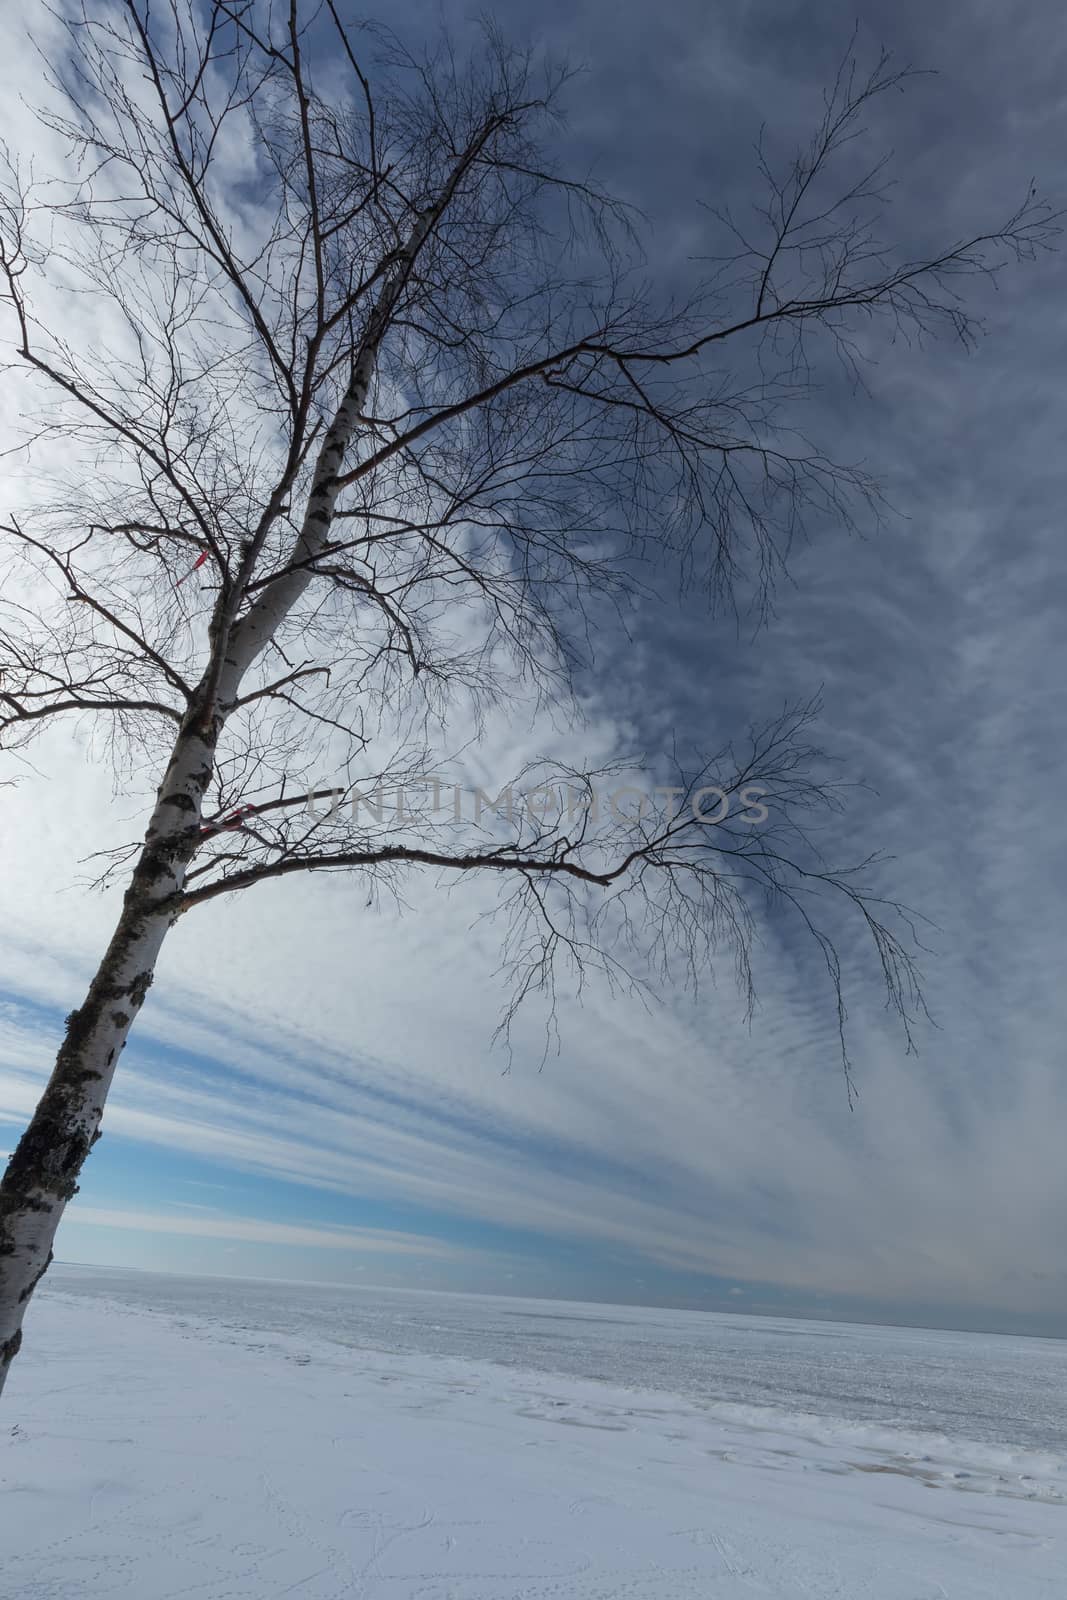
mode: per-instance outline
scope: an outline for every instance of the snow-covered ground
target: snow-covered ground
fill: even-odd
[[[30,1310],[26,1347],[10,1378],[0,1423],[0,1595],[27,1600],[132,1596],[139,1600],[351,1600],[754,1600],[1062,1600],[1067,1593],[1067,1463],[1054,1447],[1067,1367],[1065,1344],[561,1305],[262,1287],[92,1273],[57,1273]],[[899,1410],[936,1417],[936,1427],[898,1426],[879,1409],[887,1376],[910,1368],[912,1379]],[[484,1322],[500,1359],[446,1352]],[[1014,1430],[1001,1383],[1033,1402]],[[759,1350],[777,1339],[782,1352],[773,1383]],[[704,1397],[694,1392],[694,1351],[705,1356]],[[599,1355],[601,1380],[573,1370]],[[977,1427],[968,1432],[968,1384]]]

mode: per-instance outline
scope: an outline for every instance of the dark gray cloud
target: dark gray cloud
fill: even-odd
[[[777,620],[756,637],[711,623],[697,595],[685,603],[682,626],[651,608],[638,620],[636,641],[608,657],[603,680],[649,745],[668,736],[708,740],[823,686],[825,743],[877,793],[858,794],[833,838],[841,860],[874,847],[897,857],[882,881],[931,918],[928,991],[940,1031],[923,1030],[913,1078],[930,1126],[877,1158],[899,1162],[932,1197],[956,1184],[976,1240],[1014,1218],[1020,1259],[1065,1198],[1032,1117],[1062,1117],[1067,1104],[1063,1056],[1067,864],[1061,813],[1067,673],[1067,562],[1062,535],[1067,334],[1062,254],[962,288],[987,330],[977,349],[870,340],[869,396],[856,395],[830,366],[797,420],[839,459],[862,459],[881,475],[897,514],[859,539],[820,526],[792,563],[796,586],[780,593]],[[588,64],[571,97],[570,148],[649,214],[653,257],[684,282],[690,256],[714,248],[714,226],[700,202],[744,208],[754,193],[752,141],[763,123],[769,150],[783,152],[806,133],[854,25],[852,6],[585,5],[501,8],[502,23]],[[935,72],[872,108],[872,138],[895,149],[886,232],[908,254],[968,235],[1009,213],[1033,183],[1056,203],[1063,199],[1062,153],[1067,144],[1067,41],[1053,6],[868,5],[858,21],[861,57],[883,43],[903,62]],[[832,1051],[832,1029],[804,993],[814,973],[801,952],[778,945],[772,929],[766,968],[771,983],[797,982],[781,1035],[754,1034],[756,1055],[778,1052],[810,1094]],[[849,951],[854,1015],[874,1073],[876,984]],[[887,1208],[885,1238],[911,1224]],[[767,1228],[786,1199],[771,1195]],[[917,1164],[941,1159],[940,1175]]]

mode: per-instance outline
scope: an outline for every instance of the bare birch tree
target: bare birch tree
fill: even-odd
[[[866,936],[905,1029],[920,1004],[909,933],[853,863],[837,869],[809,848],[804,820],[837,797],[818,777],[804,704],[677,775],[668,811],[596,819],[596,773],[547,762],[517,778],[587,797],[441,829],[424,809],[381,817],[359,797],[439,771],[450,708],[493,705],[519,679],[563,705],[590,621],[637,591],[641,561],[670,562],[717,601],[763,604],[799,528],[858,515],[878,500],[875,481],[794,432],[790,409],[820,352],[860,361],[860,324],[971,338],[964,280],[1046,245],[1054,219],[1033,196],[1001,225],[917,260],[892,250],[879,234],[886,185],[882,161],[857,171],[853,143],[869,105],[907,80],[883,54],[864,72],[850,49],[811,142],[780,172],[760,153],[753,225],[714,212],[704,276],[682,300],[641,260],[641,222],[592,182],[558,167],[558,108],[568,77],[488,34],[477,58],[461,62],[446,43],[419,59],[382,30],[346,28],[337,8],[236,0],[92,0],[53,12],[66,31],[42,124],[67,142],[69,168],[46,182],[12,152],[2,196],[3,329],[32,422],[29,461],[48,461],[48,494],[4,516],[5,592],[0,613],[0,745],[11,751],[62,716],[105,724],[117,757],[159,777],[144,840],[109,863],[126,885],[115,931],[85,998],[69,1016],[53,1073],[0,1188],[0,1385],[20,1346],[23,1315],[100,1124],[108,1089],[169,929],[205,902],[292,873],[346,871],[372,891],[414,871],[498,878],[512,1008],[535,989],[550,996],[559,963],[626,982],[650,963],[694,977],[725,952],[749,998],[752,917],[792,914],[817,944],[842,1029],[841,968],[823,906],[837,904]],[[732,803],[759,789],[768,820],[754,828]],[[698,803],[710,784],[727,796],[729,816]],[[70,317],[42,315],[45,295],[67,295]]]

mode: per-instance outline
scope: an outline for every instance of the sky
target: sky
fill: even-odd
[[[412,878],[402,915],[341,878],[268,884],[185,917],[169,938],[56,1251],[62,1260],[163,1270],[531,1294],[1067,1335],[1067,1269],[1063,1260],[1067,903],[1063,826],[1067,563],[1062,535],[1067,328],[1061,252],[973,292],[987,330],[977,349],[880,343],[862,396],[832,378],[801,403],[804,431],[879,473],[897,515],[856,535],[821,526],[797,553],[770,626],[758,634],[710,619],[698,595],[647,604],[628,637],[603,637],[580,731],[491,718],[479,756],[485,767],[546,745],[597,760],[624,746],[662,753],[673,739],[715,739],[821,689],[819,737],[857,788],[833,835],[843,857],[886,852],[885,889],[929,917],[923,965],[931,1014],[909,1056],[870,963],[845,950],[856,1105],[847,1105],[831,1007],[808,954],[770,917],[757,950],[758,1009],[750,1026],[727,975],[695,999],[672,989],[652,1009],[596,986],[560,1005],[560,1049],[546,1058],[536,1017],[521,1023],[510,1065],[491,1041],[500,1006],[498,936],[478,918],[490,891]],[[761,121],[784,149],[805,136],[853,27],[852,6],[662,4],[496,6],[501,27],[586,63],[569,99],[566,154],[648,213],[654,268],[670,276],[715,242],[708,204],[745,203]],[[860,41],[937,72],[879,110],[878,130],[895,149],[891,230],[915,247],[1010,212],[1031,183],[1062,204],[1067,40],[1050,5],[891,4],[860,8]],[[69,724],[40,743],[0,796],[0,1148],[12,1148],[108,935],[118,898],[88,888],[90,854],[144,826],[145,782],[115,777],[90,729]],[[6,105],[37,69],[14,29],[0,71]],[[463,38],[475,8],[444,6],[443,15]],[[11,139],[37,139],[22,108],[11,117]],[[401,8],[390,17],[417,34],[423,13]],[[6,376],[0,422],[18,405]]]

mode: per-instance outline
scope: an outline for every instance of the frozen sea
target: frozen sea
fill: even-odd
[[[242,1342],[261,1334],[302,1336],[360,1350],[453,1357],[684,1397],[733,1421],[753,1421],[752,1407],[802,1422],[806,1416],[991,1445],[1060,1453],[1067,1449],[1067,1340],[488,1296],[177,1276],[55,1264],[46,1281],[47,1288],[174,1316],[204,1317]]]
[[[26,1342],[5,1389],[0,1444],[0,1594],[21,1600],[754,1600],[1064,1600],[1067,1565],[1067,1344],[1054,1341],[541,1301],[167,1276],[56,1266],[43,1282],[26,1319]]]

